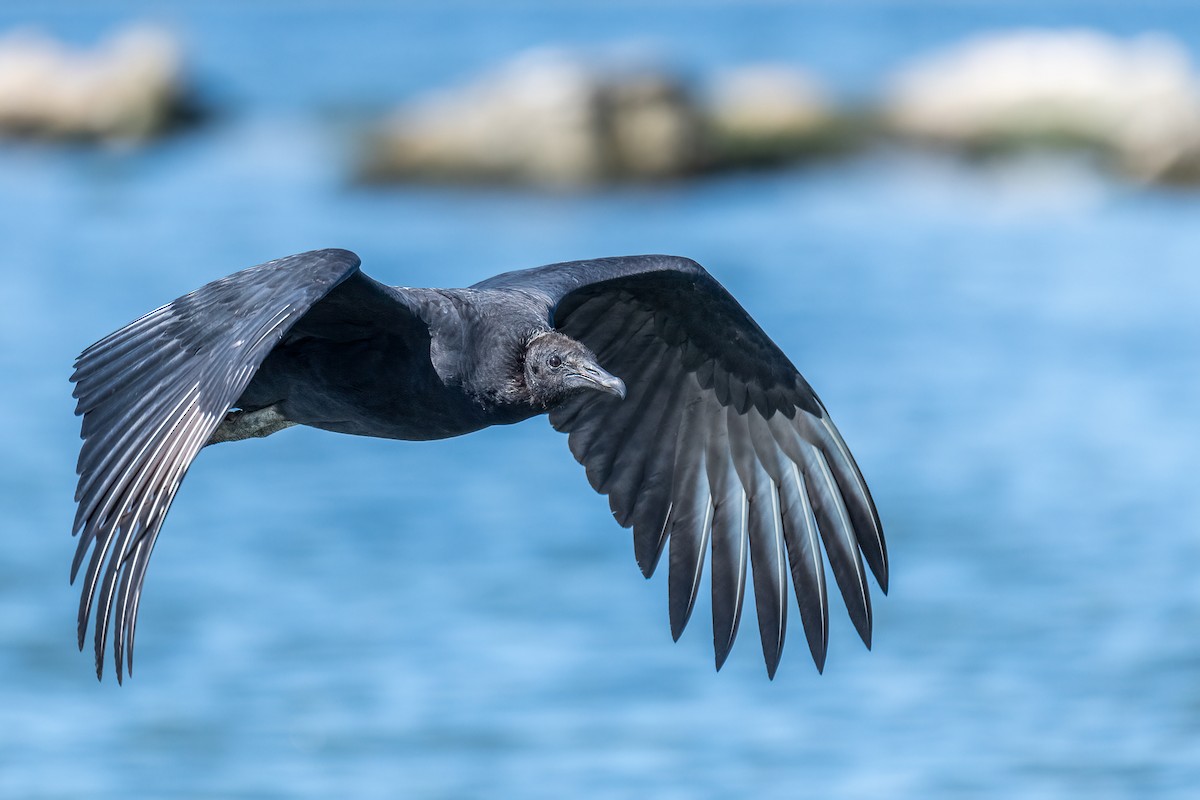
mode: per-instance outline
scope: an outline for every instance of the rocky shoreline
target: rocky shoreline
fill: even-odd
[[[1200,81],[1183,46],[1165,34],[1120,38],[1090,30],[1033,30],[985,34],[918,58],[898,68],[865,103],[847,104],[815,75],[792,64],[747,64],[693,79],[674,67],[545,48],[528,51],[462,84],[426,91],[365,124],[349,146],[354,178],[365,183],[434,182],[519,185],[556,189],[669,181],[722,171],[765,168],[846,156],[873,147],[897,145],[942,151],[968,157],[993,157],[1032,150],[1083,153],[1119,176],[1146,183],[1200,184]],[[203,117],[186,73],[181,41],[162,29],[133,25],[88,50],[73,48],[31,31],[15,31],[0,38],[0,136],[136,145],[186,127]]]

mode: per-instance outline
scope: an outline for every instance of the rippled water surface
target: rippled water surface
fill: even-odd
[[[460,77],[534,43],[656,42],[694,71],[766,57],[813,65],[845,92],[865,92],[892,66],[930,46],[994,25],[1086,23],[1122,34],[1167,27],[1197,51],[1200,13],[1181,3],[1150,6],[1140,17],[1120,4],[883,4],[594,6],[420,7],[224,4],[152,9],[186,38],[196,75],[229,110],[205,130],[138,152],[0,145],[0,349],[4,547],[0,576],[0,797],[1189,797],[1200,779],[1200,498],[1200,194],[1117,185],[1070,161],[1036,159],[973,167],[931,157],[887,152],[806,170],[731,176],[658,188],[563,195],[456,189],[359,190],[346,184],[346,120],[435,82]],[[79,349],[134,317],[214,277],[272,257],[324,245],[354,248],[374,278],[406,285],[463,285],[499,271],[571,258],[652,251],[695,256],[726,284],[808,376],[832,411],[874,490],[890,542],[892,595],[877,599],[874,652],[864,650],[839,605],[825,675],[814,671],[796,621],[776,680],[768,682],[751,623],[721,673],[713,672],[707,606],[676,645],[669,639],[665,578],[641,579],[629,540],[543,419],[441,443],[394,443],[298,430],[201,453],[176,502],[148,573],[133,681],[98,683],[73,641],[77,592],[66,584],[78,426],[66,378]],[[32,21],[81,42],[145,10],[133,2],[0,9],[0,25]]]

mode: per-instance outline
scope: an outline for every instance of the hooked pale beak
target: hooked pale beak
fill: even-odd
[[[592,388],[615,396],[623,400],[626,396],[626,386],[622,380],[594,364],[582,364],[574,376],[588,388]]]

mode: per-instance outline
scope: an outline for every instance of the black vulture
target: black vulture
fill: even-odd
[[[408,440],[442,439],[547,413],[597,492],[607,495],[617,523],[632,530],[636,561],[649,578],[666,547],[671,635],[678,639],[691,614],[710,549],[715,658],[719,670],[738,632],[749,564],[766,667],[773,678],[786,631],[789,570],[811,656],[822,671],[828,642],[828,599],[821,544],[858,634],[870,648],[872,616],[864,559],[884,593],[888,582],[887,555],[879,517],[863,477],[825,408],[796,368],[729,293],[701,265],[682,257],[646,255],[569,262],[501,274],[464,289],[390,287],[367,277],[354,253],[330,248],[274,260],[216,280],[138,319],[82,351],[71,379],[82,425],[74,532],[80,536],[70,575],[73,582],[84,565],[77,635],[82,650],[93,610],[96,669],[100,677],[110,623],[118,682],[131,665],[135,628],[145,571],[165,515],[192,460],[206,444],[263,436],[297,424],[343,433]]]

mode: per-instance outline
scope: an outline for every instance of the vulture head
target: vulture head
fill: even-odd
[[[626,394],[625,382],[601,368],[595,355],[582,343],[556,331],[550,331],[534,336],[526,346],[524,362],[524,379],[532,404],[544,408],[552,408],[572,396],[585,391],[600,391],[623,399]]]

